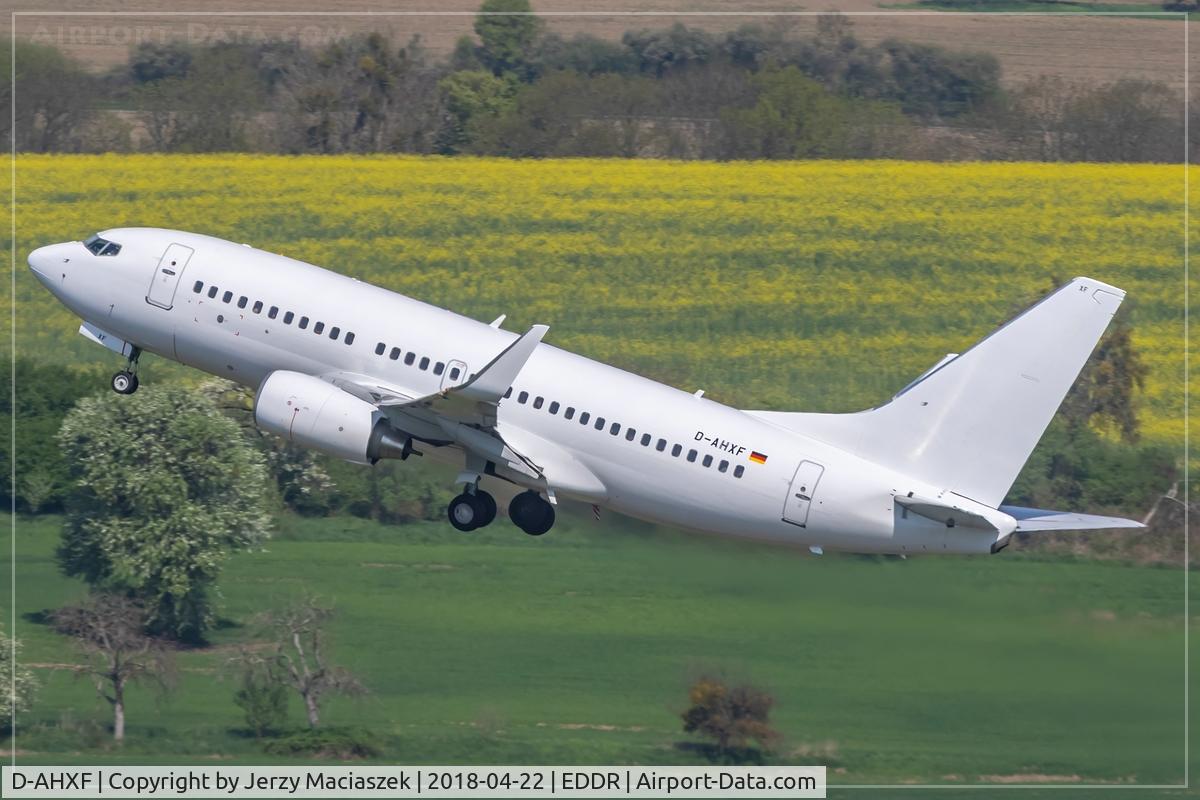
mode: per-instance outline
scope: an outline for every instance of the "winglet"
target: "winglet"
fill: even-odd
[[[471,380],[456,389],[456,393],[476,400],[492,402],[498,401],[508,390],[548,330],[547,325],[533,325],[529,330],[498,355]]]

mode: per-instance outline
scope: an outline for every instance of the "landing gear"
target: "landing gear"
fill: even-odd
[[[453,527],[465,533],[487,525],[493,521],[496,515],[497,507],[494,499],[489,493],[476,489],[472,492],[465,491],[452,500],[448,508],[448,517]]]
[[[111,380],[111,386],[114,391],[120,394],[133,394],[140,384],[137,375],[137,366],[141,352],[140,348],[134,347],[130,353],[126,369],[116,373]]]
[[[555,513],[553,507],[536,492],[530,490],[518,495],[510,502],[508,513],[513,522],[526,533],[533,536],[543,535],[551,529],[555,520]]]
[[[139,382],[136,374],[123,370],[115,374],[111,380],[111,386],[114,391],[120,394],[131,394],[135,392],[139,386]]]

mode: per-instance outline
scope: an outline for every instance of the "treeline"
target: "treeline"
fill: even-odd
[[[478,15],[474,37],[464,37],[449,58],[435,60],[416,37],[402,46],[378,33],[351,37],[317,49],[286,41],[193,45],[182,42],[143,43],[132,49],[127,64],[94,76],[53,47],[17,42],[17,149],[34,152],[150,151],[171,152],[253,151],[287,153],[399,152],[514,156],[638,156],[706,159],[864,157],[1172,162],[1183,158],[1184,105],[1182,95],[1164,84],[1130,80],[1090,87],[1046,77],[1013,89],[1002,88],[1000,65],[992,55],[892,40],[873,45],[858,41],[847,17],[823,15],[812,36],[799,37],[753,24],[720,35],[687,27],[629,31],[617,42],[580,33],[568,39],[547,30],[535,15]],[[485,0],[485,12],[529,11],[528,0]]]

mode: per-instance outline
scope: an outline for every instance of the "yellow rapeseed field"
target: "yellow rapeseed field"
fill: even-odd
[[[522,161],[460,158],[101,155],[97,156],[22,156],[17,160],[17,353],[64,364],[114,359],[75,335],[77,325],[22,268],[31,247],[124,225],[167,226],[208,233],[304,259],[485,320],[506,312],[513,329],[541,321],[552,327],[547,341],[739,406],[801,410],[854,410],[881,402],[949,351],[957,353],[1059,282],[1084,273],[1127,289],[1136,342],[1151,372],[1140,401],[1143,432],[1152,440],[1182,443],[1184,312],[1183,176],[1181,167],[1146,165],[940,164],[874,161],[723,163],[599,160]],[[160,376],[175,371],[156,362],[146,371]]]

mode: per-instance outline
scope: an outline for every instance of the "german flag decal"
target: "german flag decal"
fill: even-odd
[[[750,454],[749,459],[753,462],[760,464],[765,464],[767,460],[767,455],[761,453],[753,450]]]

